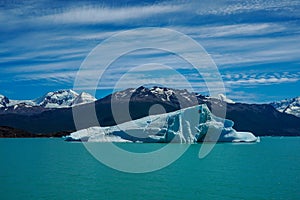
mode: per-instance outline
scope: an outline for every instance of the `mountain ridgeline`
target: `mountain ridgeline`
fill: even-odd
[[[235,121],[234,128],[238,131],[247,131],[252,132],[257,136],[300,136],[300,118],[290,114],[276,110],[271,104],[256,104],[236,103],[227,99],[222,95],[218,98],[209,97],[183,90],[158,87],[148,88],[142,86],[136,89],[131,88],[111,94],[105,97],[95,101],[93,97],[86,93],[80,95],[71,90],[66,90],[49,94],[54,98],[45,97],[36,101],[11,101],[6,97],[0,95],[0,126],[7,126],[23,130],[36,134],[52,134],[56,132],[71,131],[76,130],[73,118],[72,109],[77,109],[84,116],[90,114],[85,111],[91,106],[95,106],[98,122],[85,123],[81,128],[87,128],[93,126],[111,126],[116,124],[111,107],[113,101],[114,110],[118,111],[118,123],[120,123],[141,118],[147,116],[153,105],[160,105],[161,109],[154,110],[151,114],[160,114],[164,112],[170,112],[199,104],[205,104],[211,109],[213,106],[214,114],[218,115],[218,110],[222,110],[226,105],[226,118]],[[128,107],[130,115],[125,114]]]

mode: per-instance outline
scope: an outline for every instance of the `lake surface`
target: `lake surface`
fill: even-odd
[[[252,144],[235,144],[227,143],[217,144],[211,153],[203,159],[198,159],[198,154],[201,144],[191,145],[182,157],[169,166],[158,171],[142,174],[133,174],[116,171],[102,164],[89,154],[82,143],[67,143],[60,139],[49,138],[35,139],[0,139],[0,154],[1,158],[0,173],[0,199],[127,199],[219,199],[264,199],[268,200],[275,199],[300,199],[300,137],[294,137],[263,137],[260,143]],[[159,144],[119,144],[130,149],[151,149],[160,148]]]

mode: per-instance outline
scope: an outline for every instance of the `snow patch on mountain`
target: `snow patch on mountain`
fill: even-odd
[[[277,102],[272,102],[271,105],[280,112],[286,113],[294,115],[298,117],[300,117],[300,97],[296,97],[291,99],[287,99]]]
[[[223,94],[219,94],[218,96],[220,100],[227,103],[233,104],[236,103],[232,100],[228,98]]]

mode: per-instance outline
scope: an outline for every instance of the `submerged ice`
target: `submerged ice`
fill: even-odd
[[[108,127],[92,127],[74,132],[65,138],[68,141],[77,141],[100,142],[133,142],[156,143],[170,143],[168,142],[181,143],[212,142],[218,141],[219,142],[254,142],[259,139],[249,132],[239,132],[233,129],[234,122],[230,120],[217,117],[211,113],[207,106],[205,104],[179,110],[174,112],[156,115],[152,115],[139,119]]]

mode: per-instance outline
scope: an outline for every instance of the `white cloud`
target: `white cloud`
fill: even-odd
[[[55,72],[37,73],[28,73],[20,74],[15,76],[17,81],[35,80],[53,80],[58,81],[71,83],[73,82],[76,75],[76,71],[66,71],[62,72]]]
[[[231,1],[224,1],[220,0],[222,1],[204,2],[200,2],[200,8],[196,11],[198,15],[229,15],[257,11],[266,10],[264,11],[276,12],[280,15],[282,11],[289,11],[289,13],[283,13],[281,14],[291,15],[293,14],[299,16],[299,12],[296,12],[298,11],[294,9],[294,7],[300,5],[299,1],[295,0],[259,0],[251,1],[253,0]]]
[[[245,73],[233,74],[223,74],[223,79],[226,86],[231,87],[239,87],[242,85],[252,87],[250,86],[265,85],[276,84],[283,83],[296,82],[300,80],[300,78],[299,74],[295,73],[295,74],[283,72],[284,73],[255,73],[249,74]]]
[[[178,5],[151,5],[147,6],[143,6],[123,7],[118,8],[106,7],[91,7],[73,8],[66,10],[62,12],[49,15],[40,18],[40,20],[48,20],[57,23],[77,23],[75,24],[82,23],[116,23],[125,21],[130,20],[139,19],[159,14],[164,14],[178,11],[183,8]]]
[[[194,38],[209,38],[224,37],[241,36],[239,37],[246,36],[259,36],[268,34],[275,33],[283,32],[288,30],[288,24],[280,23],[243,23],[239,24],[224,25],[196,26],[191,27],[185,26],[177,26],[169,27],[189,35],[190,36]],[[291,31],[290,28],[289,26],[289,31]]]
[[[295,82],[299,80],[299,78],[276,78],[272,77],[274,78],[267,78],[251,79],[240,80],[232,81],[225,82],[228,84],[248,84],[252,85],[263,84],[270,84],[291,82]]]

